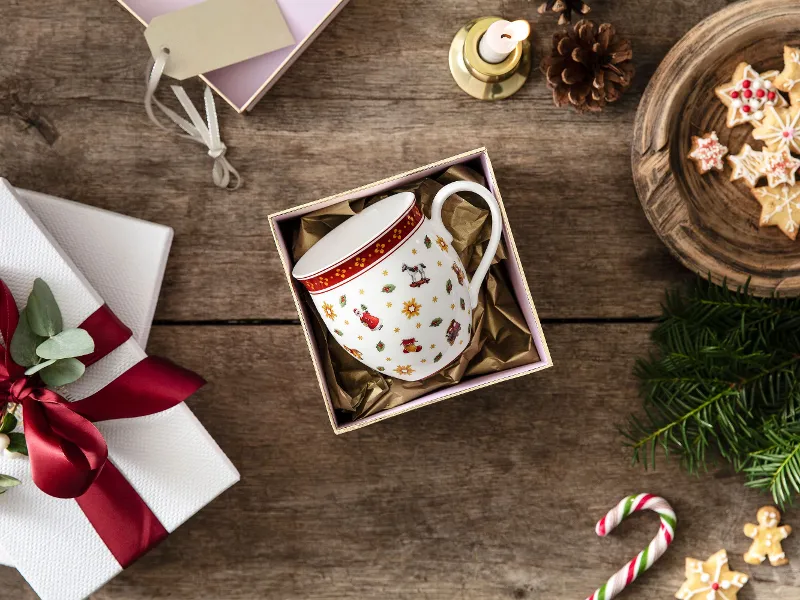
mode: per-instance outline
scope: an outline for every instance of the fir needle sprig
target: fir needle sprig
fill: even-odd
[[[659,448],[667,455],[676,455],[690,472],[696,472],[721,458],[748,475],[748,486],[770,491],[779,505],[789,502],[800,493],[800,299],[758,298],[749,294],[747,286],[735,291],[700,280],[689,288],[668,294],[663,307],[663,314],[652,336],[657,349],[651,357],[637,361],[634,373],[640,381],[645,417],[632,416],[623,432],[632,451],[634,461],[653,467]]]

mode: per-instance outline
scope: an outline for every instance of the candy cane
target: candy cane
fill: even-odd
[[[626,518],[635,512],[645,510],[651,510],[659,514],[661,521],[659,532],[646,549],[641,552],[624,567],[615,574],[603,585],[592,594],[586,600],[610,600],[618,595],[621,591],[635,580],[657,560],[663,555],[673,540],[677,519],[674,511],[667,501],[662,498],[648,494],[641,494],[637,496],[629,496],[623,500],[602,519],[596,524],[596,532],[598,536],[604,537],[612,531]]]

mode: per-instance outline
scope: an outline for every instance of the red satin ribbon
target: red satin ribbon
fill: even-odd
[[[163,359],[147,357],[91,397],[70,403],[53,391],[46,389],[38,377],[25,377],[24,368],[14,363],[8,351],[0,345],[0,403],[7,401],[22,403],[24,413],[24,427],[33,481],[44,493],[59,498],[74,498],[102,540],[124,569],[167,536],[167,532],[144,501],[109,459],[106,442],[93,422],[124,418],[134,418],[162,412],[179,404],[205,384],[202,378]],[[131,337],[131,331],[104,305],[80,325],[95,339],[95,352],[80,359],[88,366],[108,355]],[[7,286],[0,279],[0,333],[7,346],[20,320],[16,304]]]

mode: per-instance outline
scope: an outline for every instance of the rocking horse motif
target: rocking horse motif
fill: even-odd
[[[402,271],[404,272],[409,271],[412,281],[409,287],[416,288],[430,282],[430,279],[425,276],[425,270],[426,266],[422,263],[413,266],[409,266],[405,264],[402,265]]]

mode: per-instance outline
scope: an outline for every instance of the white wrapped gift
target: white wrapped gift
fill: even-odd
[[[238,472],[184,403],[163,412],[141,418],[99,422],[97,426],[108,444],[110,458],[169,533],[239,479]],[[21,479],[21,485],[0,496],[0,543],[20,572],[40,597],[46,600],[79,600],[86,597],[122,571],[122,567],[107,548],[75,501],[56,499],[45,494],[32,483],[29,461],[0,458],[0,472]],[[78,326],[103,305],[103,300],[43,226],[25,201],[7,181],[0,179],[0,238],[4,248],[0,255],[0,276],[22,308],[37,276],[47,282],[60,306],[65,328]],[[146,357],[136,340],[131,339],[91,367],[79,381],[66,387],[63,395],[69,400],[78,400],[91,396]]]
[[[18,189],[18,193],[58,244],[62,248],[118,317],[131,329],[134,338],[144,349],[148,340],[173,236],[172,228],[40,193]],[[7,552],[0,546],[0,565],[14,566]]]

